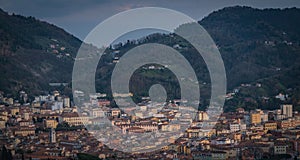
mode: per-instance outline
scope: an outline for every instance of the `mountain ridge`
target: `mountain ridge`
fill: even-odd
[[[251,83],[262,83],[263,94],[259,94],[251,92],[255,97],[241,93],[240,97],[237,96],[238,101],[243,101],[245,97],[252,97],[258,106],[262,104],[261,99],[256,97],[273,96],[279,92],[285,92],[289,87],[299,88],[300,84],[294,80],[292,76],[298,76],[298,72],[292,72],[299,67],[300,53],[300,22],[295,20],[300,18],[300,9],[295,8],[283,9],[255,9],[250,7],[234,6],[215,11],[204,18],[199,22],[208,32],[217,44],[223,58],[228,79],[228,87],[230,91],[238,87],[242,84]],[[0,11],[0,33],[4,35],[0,37],[0,82],[0,90],[7,92],[17,92],[21,90],[31,91],[32,94],[44,93],[54,88],[49,87],[49,83],[54,82],[71,82],[71,73],[76,53],[82,42],[77,38],[67,33],[62,29],[54,26],[45,22],[41,22],[32,17],[25,17],[13,14],[11,15]],[[204,63],[199,59],[193,57],[194,50],[182,39],[163,34],[154,34],[139,40],[139,44],[155,42],[164,44],[172,47],[177,44],[183,47],[187,46],[187,50],[181,49],[183,55],[195,64],[195,71],[200,75],[202,83],[209,82],[208,72],[203,67]],[[102,58],[108,66],[100,69],[103,65],[99,64],[97,72],[106,75],[102,77],[97,77],[96,81],[101,86],[97,88],[103,93],[110,89],[103,86],[109,86],[109,76],[113,68],[113,61],[116,56],[115,54],[108,54]],[[121,56],[130,49],[136,46],[135,42],[129,41],[116,49],[108,48],[106,53],[112,53],[117,50],[121,52],[116,55]],[[138,87],[146,83],[151,83],[153,79],[147,79],[147,73],[141,72],[132,80]],[[177,83],[172,76],[167,74],[167,77],[157,77],[165,85]],[[236,106],[241,106],[235,102],[229,101],[228,107],[232,110]],[[271,89],[270,86],[276,86],[279,82],[284,87]],[[298,97],[298,91],[294,91],[288,94],[294,94]],[[144,89],[138,94],[145,94],[146,90]],[[298,104],[295,98],[290,102]],[[70,94],[70,86],[66,88]],[[246,107],[254,104],[245,104]],[[272,102],[266,106],[271,106]]]

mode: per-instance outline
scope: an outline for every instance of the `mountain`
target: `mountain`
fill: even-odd
[[[207,17],[200,21],[200,24],[205,27],[219,47],[225,64],[229,89],[237,88],[242,91],[231,100],[227,101],[226,106],[226,110],[233,110],[238,107],[242,107],[250,109],[252,108],[275,109],[281,103],[293,103],[299,110],[300,86],[299,78],[300,74],[300,23],[298,19],[300,18],[300,10],[296,8],[280,9],[255,9],[248,7],[240,7],[238,6],[225,8],[214,12]],[[285,101],[280,101],[274,97],[280,93],[290,95]],[[248,83],[253,85],[250,87],[241,87],[242,83]]]
[[[229,7],[212,13],[207,17],[200,21],[200,24],[204,26],[211,35],[219,47],[226,66],[228,77],[229,89],[242,83],[247,83],[276,74],[280,74],[299,64],[299,59],[300,23],[298,20],[300,16],[300,10],[295,8],[285,9],[267,9],[261,10],[248,7]],[[277,73],[279,67],[281,72]]]
[[[25,17],[18,15],[10,15],[2,10],[0,10],[0,76],[0,90],[10,93],[16,94],[20,90],[25,90],[33,95],[49,89],[49,83],[64,82],[70,83],[71,73],[73,65],[73,60],[80,45],[81,41],[64,30],[46,22],[43,22],[32,17]]]
[[[300,9],[295,8],[281,9],[256,9],[248,7],[234,6],[236,7],[229,7],[213,12],[199,22],[208,32],[217,44],[224,62],[227,75],[228,93],[236,89],[241,91],[225,103],[225,111],[232,111],[238,107],[242,107],[250,109],[256,108],[271,109],[278,107],[280,103],[293,103],[297,109],[299,107],[300,84],[296,77],[300,76],[299,69],[300,63],[300,23],[296,20],[300,18]],[[183,49],[178,49],[194,68],[200,82],[201,90],[201,102],[203,106],[207,106],[210,94],[209,89],[210,78],[204,62],[198,55],[195,49],[191,46],[183,39],[175,35],[155,34],[147,37],[136,42],[129,42],[116,49],[119,53],[114,57],[120,57],[130,49],[136,46],[131,44],[140,43],[160,43],[170,46],[179,45]],[[176,77],[171,73],[160,71],[155,74],[155,71],[147,70],[138,70],[132,79],[132,90],[139,95],[147,96],[147,92],[152,83],[160,83],[166,87],[170,91],[175,91],[168,97],[175,98],[180,97],[180,90],[175,85],[177,82]],[[98,82],[105,86],[109,85],[109,74],[106,76],[97,76]],[[287,94],[291,97],[284,101],[280,101],[274,97],[280,93]],[[113,69],[113,65],[101,66],[109,71]],[[106,55],[107,65],[113,58],[109,59],[110,55]],[[97,86],[99,90],[109,91]],[[100,70],[97,75],[103,75]],[[259,87],[255,87],[257,83]]]
[[[295,8],[279,9],[256,9],[248,7],[235,6],[222,9],[212,13],[199,22],[210,34],[218,46],[222,56],[227,74],[228,92],[236,88],[240,92],[226,102],[225,111],[231,111],[237,107],[254,108],[272,108],[279,103],[293,103],[296,107],[300,106],[300,84],[299,80],[300,74],[300,9]],[[20,90],[25,90],[34,94],[41,93],[52,89],[48,83],[63,82],[70,83],[74,58],[81,41],[58,27],[38,20],[32,17],[25,17],[17,15],[10,15],[0,10],[0,75],[0,90],[10,93],[16,93]],[[115,47],[107,47],[106,54],[102,58],[98,66],[96,78],[97,85],[96,87],[99,92],[110,92],[110,76],[114,66],[113,60],[121,56],[129,50],[139,44],[154,42],[171,46],[178,45],[183,49],[177,49],[192,63],[201,85],[202,105],[206,107],[209,95],[209,85],[210,81],[208,72],[202,59],[186,41],[176,35],[162,34],[154,34],[138,40],[126,42]],[[136,71],[131,80],[131,90],[137,93],[134,95],[147,96],[149,87],[154,83],[160,83],[172,92],[167,95],[172,98],[177,98],[180,94],[176,77],[167,70],[158,72],[151,70],[140,69]],[[278,93],[288,94],[289,98],[285,101],[278,101],[275,97]]]

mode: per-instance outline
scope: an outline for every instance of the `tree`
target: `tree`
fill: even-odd
[[[59,123],[57,126],[56,130],[69,130],[70,129],[70,125],[66,122],[61,122],[63,123]]]

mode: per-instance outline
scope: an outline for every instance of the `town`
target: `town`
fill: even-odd
[[[137,112],[133,115],[128,114],[120,109],[111,107],[111,102],[106,98],[106,94],[98,94],[90,96],[90,102],[84,104],[90,106],[88,114],[78,114],[77,106],[74,106],[70,98],[55,91],[48,95],[44,95],[36,96],[31,103],[26,103],[28,97],[25,91],[20,91],[19,95],[23,103],[18,100],[5,97],[3,92],[1,92],[0,101],[1,101],[0,110],[0,144],[2,147],[1,152],[2,156],[8,156],[14,159],[78,159],[78,155],[83,154],[92,155],[101,159],[206,159],[259,159],[276,157],[287,158],[299,157],[300,145],[300,113],[293,111],[293,105],[289,104],[281,104],[277,110],[265,110],[257,109],[249,111],[239,108],[234,112],[223,113],[217,122],[210,121],[209,113],[202,111],[197,111],[194,117],[185,116],[180,122],[189,122],[190,125],[184,130],[182,135],[178,138],[168,135],[168,132],[179,131],[182,127],[177,123],[171,123],[177,117],[176,114],[180,105],[180,101],[175,100],[171,102],[158,105],[165,106],[160,111],[150,103],[149,99],[145,98],[143,102],[138,105],[131,108],[137,108],[143,112]],[[166,133],[167,139],[167,143],[156,143],[156,149],[146,152],[139,152],[140,149],[150,149],[154,146],[145,146],[145,139],[141,136],[139,142],[137,139],[136,148],[131,148],[130,153],[122,152],[105,144],[109,143],[102,137],[103,143],[101,140],[101,134],[112,135],[108,127],[106,131],[105,126],[113,126],[119,128],[121,135],[131,135],[143,133]],[[109,140],[112,145],[120,143],[121,139],[110,138]],[[98,132],[101,128],[105,130],[98,136],[94,136],[91,132]],[[212,124],[215,126],[211,129],[207,129],[205,124]],[[149,113],[144,116],[143,113]],[[157,150],[157,146],[161,147]]]

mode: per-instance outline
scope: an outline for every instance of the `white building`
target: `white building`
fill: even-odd
[[[52,143],[56,143],[56,134],[55,129],[51,128],[50,134],[49,137],[49,141]]]
[[[105,117],[105,113],[106,114],[104,110],[103,112],[103,110],[99,108],[94,108],[96,109],[92,109],[92,116],[95,117]]]
[[[261,114],[261,122],[267,122],[268,120],[268,113],[265,113]]]
[[[274,145],[274,153],[275,155],[280,154],[286,154],[287,152],[287,147],[289,146],[282,144],[280,145]]]
[[[237,123],[231,123],[233,124],[229,124],[229,128],[231,132],[235,132],[240,130],[240,125]]]
[[[282,114],[286,116],[286,118],[293,117],[293,106],[291,105],[281,105]]]
[[[239,131],[246,130],[246,124],[245,124],[231,123],[233,124],[229,124],[229,126],[230,132],[234,132]]]
[[[66,108],[70,108],[70,98],[68,97],[64,97],[63,102],[63,106]]]
[[[246,124],[240,124],[240,130],[243,131],[247,129],[246,126]]]

